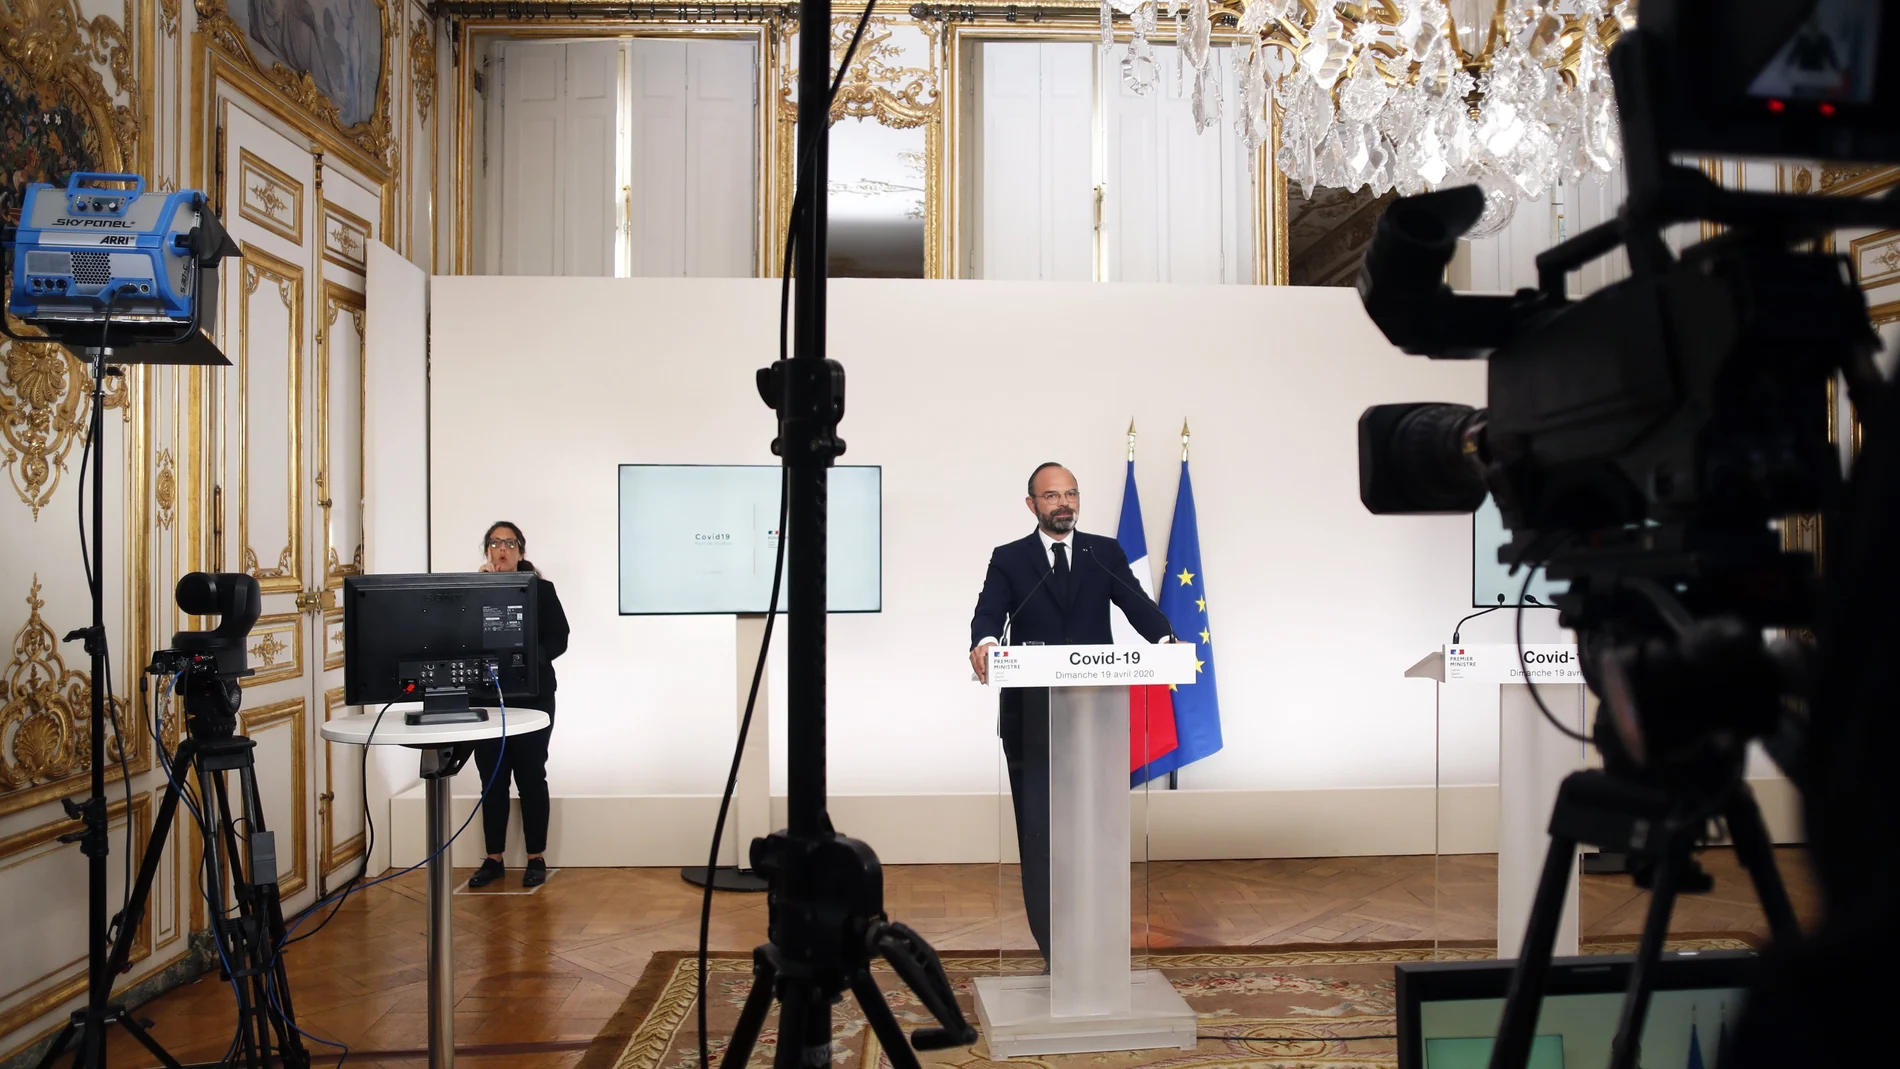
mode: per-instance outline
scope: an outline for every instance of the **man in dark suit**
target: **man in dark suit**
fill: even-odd
[[[1117,541],[1075,530],[1080,495],[1073,475],[1057,463],[1044,463],[1031,474],[1026,504],[1037,518],[1037,530],[1025,538],[995,548],[971,624],[970,661],[979,678],[987,682],[988,650],[1002,638],[1016,644],[1112,645],[1109,605],[1116,604],[1144,637],[1157,642],[1172,639],[1169,621],[1139,586]],[[1019,841],[1025,906],[1031,930],[1046,962],[1049,958],[1049,692],[1041,689],[1013,688],[1000,691],[999,733],[1003,741]]]

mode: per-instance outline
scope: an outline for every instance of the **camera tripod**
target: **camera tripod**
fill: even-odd
[[[1578,845],[1587,844],[1628,855],[1640,885],[1647,875],[1651,900],[1611,1051],[1611,1069],[1635,1069],[1655,972],[1666,939],[1669,919],[1678,893],[1706,891],[1712,884],[1690,855],[1712,816],[1725,821],[1739,858],[1750,877],[1776,943],[1791,942],[1800,936],[1793,909],[1777,871],[1769,836],[1758,807],[1737,766],[1734,774],[1711,790],[1664,789],[1629,782],[1598,769],[1573,773],[1563,781],[1550,824],[1550,842],[1517,967],[1513,971],[1490,1065],[1491,1069],[1523,1069],[1528,1063],[1543,990]]]
[[[129,969],[131,949],[164,857],[166,843],[188,778],[195,779],[205,837],[205,888],[213,906],[207,919],[222,968],[232,983],[238,1006],[237,1059],[230,1063],[264,1069],[275,1061],[289,1069],[306,1069],[310,1059],[295,1025],[285,966],[277,949],[286,935],[278,888],[274,838],[265,825],[255,777],[252,740],[212,726],[201,740],[194,724],[172,758],[169,781],[124,912],[116,920],[116,935],[103,961],[104,975],[113,978]],[[104,1065],[104,1027],[119,1024],[168,1069],[184,1069],[120,1003],[77,1010],[38,1064],[49,1069],[77,1036],[83,1037],[73,1063],[76,1069]],[[238,810],[233,812],[225,778],[228,772],[238,773]],[[240,913],[230,918],[224,886],[227,870]],[[247,832],[241,838],[234,825],[241,819]]]

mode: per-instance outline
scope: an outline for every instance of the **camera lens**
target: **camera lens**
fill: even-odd
[[[1478,465],[1466,450],[1467,435],[1482,423],[1484,412],[1466,405],[1443,403],[1380,405],[1367,410],[1360,420],[1361,497],[1368,509],[1376,514],[1454,512],[1472,512],[1482,504],[1486,493]]]

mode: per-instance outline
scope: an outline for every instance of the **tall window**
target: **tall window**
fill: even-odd
[[[978,44],[966,55],[968,87],[962,131],[962,275],[973,278],[1251,284],[1254,280],[1254,209],[1258,196],[1254,167],[1224,119],[1199,132],[1195,127],[1188,85],[1176,75],[1175,48],[1156,47],[1162,79],[1148,94],[1137,93],[1123,82],[1120,52],[1087,42],[992,41]],[[1230,110],[1238,98],[1227,48],[1214,61],[1224,77],[1223,98]]]
[[[530,275],[749,277],[757,275],[757,48],[752,41],[708,39],[612,39],[563,42],[501,40],[486,57],[477,243],[487,273]]]

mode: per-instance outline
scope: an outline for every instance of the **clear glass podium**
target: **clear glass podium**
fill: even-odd
[[[1024,715],[1046,717],[1046,725],[1029,725],[1023,734],[1048,740],[1042,754],[1024,752],[1017,770],[1030,794],[1043,793],[1041,800],[1012,797],[1005,811],[1030,829],[1046,820],[1046,837],[1024,834],[1019,849],[1026,870],[1025,913],[1034,916],[1033,896],[1046,886],[1048,971],[1003,968],[975,980],[977,1011],[992,1058],[1159,1048],[1195,1049],[1195,1014],[1160,972],[1134,967],[1147,957],[1146,835],[1137,837],[1129,767],[1139,740],[1130,730],[1145,723],[1144,687],[1191,684],[1195,674],[1194,646],[1182,644],[1130,646],[1016,646],[991,649],[990,687],[1040,692],[1036,701],[1025,701]],[[1006,872],[999,872],[999,901],[1009,901]],[[1031,780],[1046,762],[1046,790]],[[1046,863],[1046,883],[1035,875],[1035,868]]]

